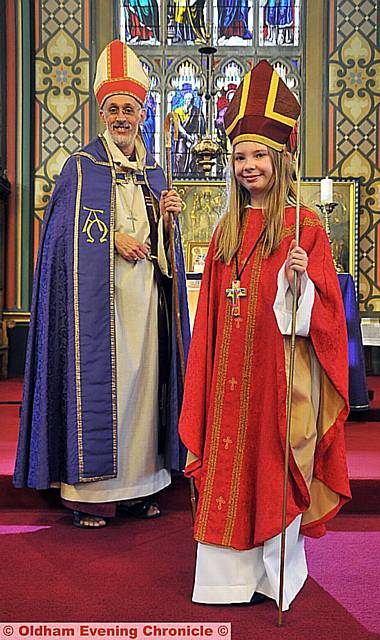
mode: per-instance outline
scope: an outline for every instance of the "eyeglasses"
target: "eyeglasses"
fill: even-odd
[[[112,106],[105,110],[104,109],[104,113],[106,113],[110,115],[118,115],[121,113],[124,115],[138,115],[141,110],[140,109],[136,109],[131,106],[118,107],[116,106]]]

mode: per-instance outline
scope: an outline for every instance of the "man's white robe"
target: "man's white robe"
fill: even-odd
[[[148,259],[140,260],[135,264],[128,262],[116,253],[115,258],[115,320],[116,342],[117,384],[118,470],[117,478],[88,483],[80,483],[73,485],[61,484],[61,498],[70,501],[96,503],[118,501],[152,495],[171,483],[170,472],[164,468],[163,457],[158,454],[158,426],[159,420],[158,397],[158,294],[152,262]],[[142,243],[150,241],[150,228],[141,186],[135,185],[132,179],[132,172],[143,167],[145,158],[143,144],[136,138],[137,162],[130,162],[115,144],[106,130],[104,135],[117,170],[121,167],[131,170],[129,180],[117,182],[116,193],[115,230],[132,236]],[[160,269],[167,275],[168,268],[163,241],[163,222],[160,218],[158,256]]]

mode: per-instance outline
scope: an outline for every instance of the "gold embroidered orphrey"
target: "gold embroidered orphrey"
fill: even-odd
[[[83,210],[87,211],[89,212],[82,230],[82,232],[87,234],[87,243],[94,243],[95,239],[91,233],[92,225],[96,224],[100,233],[102,234],[98,241],[101,243],[108,241],[106,237],[108,233],[108,229],[106,223],[98,217],[98,213],[100,215],[104,214],[104,210],[101,210],[89,207],[83,206]]]
[[[231,288],[226,289],[227,298],[231,298],[232,308],[232,316],[236,317],[240,316],[240,297],[247,297],[247,292],[246,288],[240,287],[240,280],[233,280]]]

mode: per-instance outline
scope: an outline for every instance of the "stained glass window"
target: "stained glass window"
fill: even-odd
[[[260,0],[259,15],[259,46],[298,46],[299,42],[300,12],[300,4],[301,0]]]
[[[168,0],[167,5],[167,41],[169,45],[174,44],[200,44],[207,42],[206,17],[206,11],[207,7],[206,0]]]
[[[297,94],[299,87],[298,82],[294,73],[294,69],[292,69],[292,64],[287,63],[282,60],[273,61],[272,65],[275,69],[283,81],[286,83],[290,90]]]
[[[174,76],[170,80],[171,89],[168,93],[168,110],[177,113],[179,124],[178,140],[173,142],[173,174],[177,177],[194,177],[199,171],[191,150],[194,144],[205,134],[206,124],[203,104],[199,92],[201,84],[199,70],[192,61],[186,60],[179,65]]]
[[[230,60],[221,65],[219,74],[216,77],[216,86],[218,90],[215,101],[215,114],[214,129],[216,139],[223,151],[223,155],[218,159],[216,169],[216,175],[222,177],[229,152],[229,145],[224,126],[224,114],[230,102],[246,71],[241,63],[235,60]]]
[[[213,0],[214,18],[214,43],[218,46],[245,46],[252,45],[253,31],[253,8],[252,4],[253,0]]]
[[[121,0],[120,13],[120,26],[122,38],[126,43],[133,44],[145,44],[150,45],[155,44],[159,44],[160,40],[159,27],[160,22],[159,17],[159,2],[156,0]]]
[[[145,103],[146,116],[142,127],[142,131],[144,142],[146,147],[152,154],[157,162],[160,163],[161,118],[161,93],[159,89],[159,80],[157,76],[153,71],[152,65],[148,64],[146,61],[142,60],[142,64],[146,73],[151,80],[150,86]]]
[[[223,126],[224,114],[232,97],[246,72],[262,58],[267,58],[302,103],[302,87],[300,73],[303,52],[302,33],[302,13],[306,4],[298,0],[114,0],[119,10],[120,37],[130,45],[142,60],[151,82],[146,102],[146,118],[141,130],[146,145],[161,166],[165,163],[163,133],[165,116],[170,111],[176,111],[180,121],[179,140],[172,142],[172,158],[173,176],[177,179],[204,179],[205,175],[196,163],[193,152],[194,143],[207,134],[220,145],[222,153],[216,160],[209,177],[213,179],[223,179],[230,148]],[[202,65],[200,49],[206,45],[215,48],[211,75],[206,73],[207,65]],[[207,75],[211,86],[207,91]]]

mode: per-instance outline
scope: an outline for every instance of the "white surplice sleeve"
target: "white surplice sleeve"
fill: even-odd
[[[291,324],[293,296],[285,271],[286,260],[278,273],[277,282],[277,293],[273,307],[279,329],[283,335],[291,335]],[[309,331],[312,308],[314,303],[315,289],[314,284],[305,272],[300,278],[300,294],[298,304],[296,319],[296,335],[305,337],[309,335]]]
[[[164,223],[163,216],[160,216],[158,224],[158,263],[161,271],[165,276],[172,277],[171,270],[170,261],[168,258],[168,252],[165,247],[164,237],[165,239]]]

